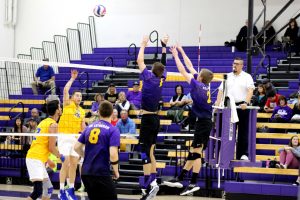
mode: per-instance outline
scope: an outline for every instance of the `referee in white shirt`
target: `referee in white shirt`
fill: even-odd
[[[233,71],[227,75],[227,83],[226,85],[227,95],[231,95],[234,99],[236,105],[241,107],[241,109],[237,109],[239,120],[237,124],[238,136],[238,142],[237,146],[236,159],[248,160],[248,136],[249,114],[249,110],[246,110],[247,106],[250,105],[250,102],[253,95],[253,91],[255,87],[251,75],[243,71],[243,59],[239,57],[236,57],[233,62]],[[214,105],[220,105],[221,100],[223,95],[223,81],[219,88],[216,104]]]

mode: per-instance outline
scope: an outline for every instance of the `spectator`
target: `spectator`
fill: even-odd
[[[273,84],[272,83],[269,79],[264,79],[262,82],[263,86],[264,85],[266,93],[267,95],[270,91],[274,90],[276,92],[277,91]]]
[[[267,93],[267,101],[264,107],[265,112],[269,113],[274,111],[274,109],[278,104],[279,106],[279,97],[282,95],[277,94],[276,91],[273,90]]]
[[[51,92],[52,95],[55,95],[55,76],[53,68],[50,66],[46,64],[40,67],[39,67],[36,73],[34,78],[34,82],[31,83],[32,89],[34,95],[38,95],[37,87],[39,87],[45,89],[50,88],[52,89]],[[49,60],[50,59],[46,58],[42,60],[48,62]]]
[[[39,110],[37,108],[33,108],[31,111],[31,117],[30,118],[26,118],[25,120],[25,124],[28,128],[29,124],[28,125],[29,121],[30,120],[33,118],[34,118],[38,125],[40,123],[41,119],[39,115]]]
[[[111,120],[111,124],[114,126],[116,126],[117,123],[119,119],[118,118],[118,113],[117,109],[113,109],[113,112]]]
[[[299,28],[295,19],[293,17],[289,22],[289,26],[286,30],[284,37],[286,37],[289,42],[289,43],[293,45],[294,50],[291,51],[295,51],[297,56],[299,56],[300,48],[300,41],[299,36],[300,38]]]
[[[292,136],[288,145],[288,146],[285,147],[278,150],[278,151],[280,154],[280,164],[276,164],[276,168],[287,169],[295,169],[299,168],[299,164],[300,152],[299,139],[297,135],[293,135],[295,136]],[[298,179],[299,181],[299,178]]]
[[[115,84],[113,83],[112,82],[109,86],[108,90],[107,91],[104,96],[104,99],[110,102],[114,105],[118,98],[118,94],[116,90]]]
[[[121,134],[135,134],[136,132],[136,126],[133,120],[128,117],[128,111],[126,110],[122,110],[121,113],[121,119],[119,119],[116,126],[119,130]]]
[[[276,37],[273,37],[275,34],[276,33],[274,28],[271,24],[271,27],[270,25],[268,29],[266,29],[265,33],[266,31],[265,37],[265,41],[269,41],[267,40],[271,39],[269,43],[265,44],[268,46],[269,45],[273,45],[274,43],[274,41]],[[261,45],[264,41],[263,38],[264,40],[264,33],[258,40],[258,41]],[[270,21],[268,19],[265,23],[266,26]]]
[[[140,86],[138,81],[136,81],[136,83],[135,81],[133,85],[133,89],[132,91],[128,91],[127,95],[126,96],[127,100],[132,104],[133,104],[136,109],[140,109],[141,107],[141,102],[142,94],[140,90]]]
[[[99,94],[96,94],[94,98],[95,102],[92,103],[92,105],[91,112],[92,116],[98,116],[99,114],[99,108],[100,104],[104,99],[102,94],[98,93]]]
[[[246,51],[247,45],[247,34],[248,24],[248,20],[245,21],[245,26],[242,27],[239,32],[236,38],[236,41],[234,42],[228,43],[230,42],[225,42],[225,45],[231,46],[235,46],[236,47],[238,51]],[[254,36],[258,34],[258,30],[256,26],[253,26],[253,32]]]
[[[14,126],[13,132],[18,133],[26,133],[28,130],[27,129],[23,124],[23,119],[19,117],[17,118],[16,118]],[[7,136],[7,139],[9,143],[14,144],[23,144],[27,141],[25,141],[25,137],[17,136]]]
[[[300,121],[300,93],[298,93],[298,102],[293,105],[293,110],[291,122],[294,122],[299,123]]]
[[[119,95],[119,97],[117,101],[116,100],[116,104],[115,108],[117,109],[119,115],[117,116],[120,117],[120,114],[122,110],[124,110],[129,111],[130,107],[130,103],[129,102],[126,98],[125,92],[120,92]]]
[[[287,105],[287,101],[285,97],[284,96],[280,96],[279,99],[279,105],[275,107],[275,108],[271,117],[271,121],[274,122],[282,123],[289,122],[291,120],[292,116],[292,112],[293,112],[291,108]]]
[[[265,87],[264,86],[263,84],[259,84],[257,88],[257,91],[253,99],[253,104],[251,105],[255,106],[259,106],[260,108],[258,112],[264,112],[264,107],[266,103],[267,100]]]
[[[175,95],[171,98],[170,103],[171,108],[176,107],[182,108],[183,107],[187,104],[186,100],[187,98],[185,94],[184,96],[184,90],[182,86],[183,85],[176,85],[175,88]]]

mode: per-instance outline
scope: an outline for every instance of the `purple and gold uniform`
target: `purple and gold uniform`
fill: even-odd
[[[155,112],[158,110],[159,104],[160,98],[161,100],[162,88],[163,84],[166,78],[166,69],[164,72],[163,76],[160,78],[156,76],[156,75],[149,71],[148,71],[146,67],[140,75],[140,77],[143,81],[142,94],[141,108],[144,110],[151,112]]]
[[[192,111],[196,116],[197,118],[195,126],[195,131],[194,140],[192,145],[195,149],[196,148],[200,147],[203,143],[203,149],[205,149],[207,144],[212,127],[212,120],[211,122],[212,114],[212,107],[211,96],[209,88],[209,86],[201,82],[198,82],[197,79],[198,74],[195,74],[190,83],[191,87],[191,91],[190,91],[193,102]]]
[[[80,136],[78,140],[80,143],[85,144],[85,149],[84,160],[82,168],[82,175],[99,176],[110,176],[110,155],[109,148],[112,146],[120,146],[120,134],[119,130],[108,122],[102,120],[95,122],[88,126]]]

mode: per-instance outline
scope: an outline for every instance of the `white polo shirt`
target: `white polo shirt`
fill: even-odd
[[[250,74],[247,73],[243,71],[238,75],[236,75],[232,72],[227,74],[227,86],[226,84],[228,94],[230,94],[234,99],[236,103],[246,101],[247,93],[248,93],[248,89],[253,89],[255,88],[253,80]],[[218,89],[223,91],[223,81]]]

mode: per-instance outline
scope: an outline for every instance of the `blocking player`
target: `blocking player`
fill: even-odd
[[[202,69],[199,74],[195,70],[190,60],[186,55],[181,46],[177,47],[175,46],[170,49],[175,60],[178,70],[183,76],[190,85],[192,90],[190,91],[193,102],[192,110],[195,114],[197,118],[195,126],[194,139],[190,150],[184,167],[180,175],[174,180],[169,181],[165,181],[164,184],[171,187],[175,187],[182,188],[183,186],[181,182],[190,169],[193,168],[192,178],[189,185],[179,195],[187,195],[193,193],[201,188],[197,185],[197,177],[199,172],[201,168],[201,152],[206,148],[209,137],[212,127],[212,105],[210,95],[209,84],[213,78],[213,74],[210,70],[206,69]],[[185,63],[190,72],[189,74],[185,69],[178,56],[178,51],[182,54]]]
[[[160,98],[161,100],[162,87],[166,77],[165,62],[166,55],[163,55],[164,61],[160,62],[155,62],[152,67],[152,71],[148,71],[144,62],[144,51],[146,47],[149,40],[149,37],[144,37],[142,41],[138,56],[137,62],[141,73],[140,77],[143,82],[142,93],[141,107],[142,113],[139,143],[141,147],[141,157],[143,165],[144,177],[144,182],[141,187],[142,189],[142,196],[141,200],[146,200],[154,198],[159,190],[159,188],[156,182],[156,162],[154,152],[158,131],[159,131],[160,121],[158,114],[159,104]],[[168,35],[162,40],[163,48],[163,53],[166,54],[166,45],[168,41]]]
[[[82,95],[80,91],[74,91],[70,99],[69,91],[78,74],[78,70],[71,70],[71,79],[67,83],[64,88],[63,101],[63,112],[60,118],[59,123],[59,132],[67,134],[77,134],[82,132],[85,127],[85,123],[84,119],[85,115],[85,111],[80,107],[80,103],[82,99]],[[66,159],[61,168],[60,173],[60,189],[59,198],[62,200],[76,200],[74,186],[76,174],[77,165],[79,160],[79,156],[74,150],[74,146],[78,138],[70,136],[71,137],[60,137],[58,140],[58,147],[60,152],[64,155]],[[67,177],[69,177],[70,183],[68,189],[64,190],[65,182]]]
[[[101,199],[110,200],[117,200],[117,196],[114,184],[112,179],[110,175],[110,166],[111,164],[113,169],[114,175],[114,179],[119,179],[118,162],[118,148],[120,145],[120,134],[119,130],[115,126],[111,125],[111,118],[113,111],[113,107],[111,103],[107,101],[103,101],[99,108],[100,120],[93,123],[88,126],[81,135],[75,145],[75,150],[80,156],[84,158],[82,169],[81,177],[87,191],[90,200],[97,200]],[[83,152],[83,147],[86,149]]]
[[[61,108],[59,104],[59,101],[55,100],[55,101],[48,102],[46,106],[49,117],[40,122],[40,123],[37,127],[37,135],[33,140],[29,150],[26,157],[26,164],[30,180],[33,182],[33,192],[26,198],[29,200],[33,200],[38,199],[41,195],[43,200],[50,199],[53,191],[53,187],[49,178],[46,168],[46,163],[51,152],[63,162],[64,160],[64,156],[60,154],[56,147],[56,137],[42,136],[43,134],[50,133],[58,133],[58,126],[57,121],[61,113]]]

